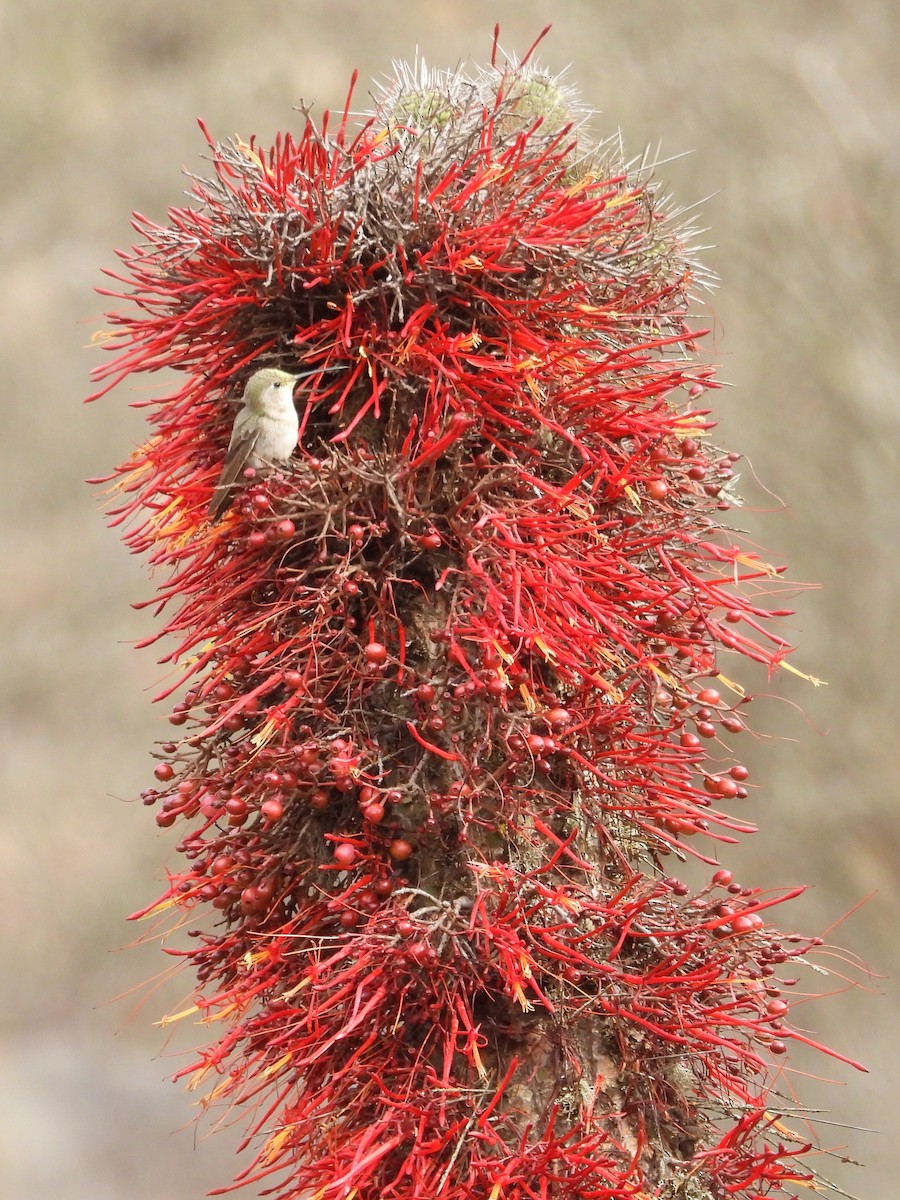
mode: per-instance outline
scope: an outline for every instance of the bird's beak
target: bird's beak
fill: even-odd
[[[293,376],[295,384],[301,380],[309,377],[324,374],[343,371],[349,369],[349,364],[338,364],[330,366],[324,366],[312,368],[298,373]]]

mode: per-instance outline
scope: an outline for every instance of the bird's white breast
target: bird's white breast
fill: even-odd
[[[291,412],[274,417],[266,415],[257,418],[259,432],[253,451],[252,458],[261,460],[253,465],[259,466],[266,463],[286,461],[292,455],[297,443],[299,423],[296,413],[292,408]]]

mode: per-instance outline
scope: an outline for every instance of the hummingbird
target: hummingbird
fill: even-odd
[[[217,521],[229,505],[235,485],[246,468],[267,467],[288,461],[297,445],[299,420],[293,399],[293,390],[302,374],[293,374],[274,368],[263,368],[251,375],[245,386],[242,398],[243,405],[235,419],[223,467],[208,507],[207,516],[211,522]]]

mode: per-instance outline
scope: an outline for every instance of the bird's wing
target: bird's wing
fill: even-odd
[[[213,522],[217,521],[228,506],[232,497],[232,489],[240,477],[252,454],[260,433],[257,424],[250,427],[240,420],[240,414],[234,427],[225,462],[208,507],[208,519]]]

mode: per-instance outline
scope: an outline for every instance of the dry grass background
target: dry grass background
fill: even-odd
[[[663,155],[695,151],[659,169],[681,203],[702,200],[722,289],[710,301],[717,355],[734,390],[718,394],[722,444],[744,450],[772,495],[750,481],[746,525],[798,579],[822,581],[824,589],[799,596],[797,664],[830,681],[818,692],[791,678],[779,685],[790,703],[759,703],[755,721],[780,738],[747,740],[746,758],[763,787],[751,804],[763,830],[734,858],[747,882],[815,885],[784,917],[808,931],[824,930],[874,888],[876,895],[833,934],[887,978],[810,1008],[809,1026],[873,1068],[867,1077],[814,1057],[807,1064],[844,1086],[795,1080],[803,1095],[838,1121],[882,1130],[881,1135],[831,1130],[869,1169],[822,1165],[860,1198],[885,1200],[896,1195],[895,1085],[900,1071],[897,928],[900,827],[897,812],[897,371],[900,114],[895,56],[900,14],[892,0],[461,0],[420,2],[174,0],[8,0],[0,5],[0,116],[4,465],[3,540],[3,875],[6,891],[2,937],[0,1195],[17,1200],[188,1200],[231,1178],[233,1136],[169,1135],[188,1120],[190,1099],[162,1080],[175,1068],[151,1022],[181,997],[175,983],[141,1008],[103,1002],[165,965],[155,949],[110,953],[134,934],[121,916],[151,899],[170,841],[132,799],[151,776],[147,748],[161,727],[147,692],[158,677],[152,655],[128,647],[149,625],[128,603],[149,593],[142,569],[105,527],[82,480],[125,458],[142,432],[126,401],[163,381],[143,381],[87,410],[79,404],[98,351],[84,349],[104,307],[91,291],[116,246],[129,244],[132,207],[159,218],[182,197],[181,165],[197,168],[203,143],[192,120],[203,115],[216,135],[258,133],[264,140],[297,121],[293,104],[340,105],[353,66],[364,81],[419,49],[437,67],[488,54],[495,19],[507,48],[522,53],[548,19],[555,23],[540,58],[553,69],[564,68],[599,115],[598,133],[620,126],[633,152],[661,140]]]

